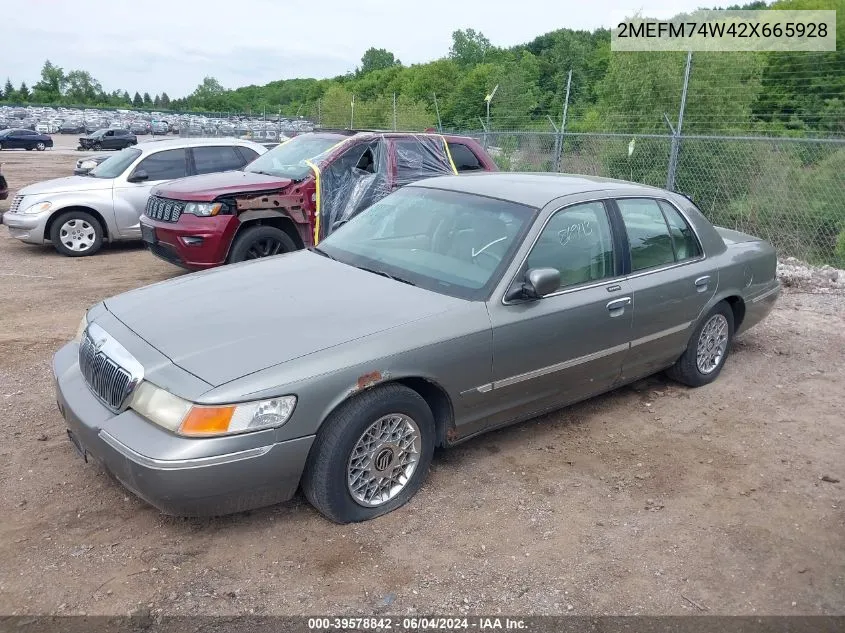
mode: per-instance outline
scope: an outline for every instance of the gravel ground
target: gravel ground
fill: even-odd
[[[0,487],[0,612],[7,614],[360,614],[364,613],[677,614],[845,614],[845,460],[845,365],[845,295],[830,271],[817,272],[786,261],[782,272],[796,277],[767,321],[736,341],[721,378],[712,385],[692,391],[658,376],[560,412],[488,435],[437,455],[424,488],[407,507],[369,523],[337,527],[323,519],[301,499],[259,511],[210,520],[168,518],[128,494],[95,465],[83,463],[68,443],[52,392],[49,358],[72,335],[86,307],[112,294],[181,274],[134,245],[107,248],[94,258],[67,259],[48,249],[20,244],[0,228]],[[61,153],[3,152],[4,171],[13,186],[70,173],[73,157]]]

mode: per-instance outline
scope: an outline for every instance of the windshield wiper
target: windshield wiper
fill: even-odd
[[[416,286],[416,284],[408,280],[388,273],[382,270],[373,269],[362,266],[355,266],[358,268],[365,271],[388,278],[395,281],[407,284],[407,285]]]
[[[314,252],[324,257],[328,258],[332,260],[338,261],[337,259],[322,249],[316,246],[308,247],[308,251]]]

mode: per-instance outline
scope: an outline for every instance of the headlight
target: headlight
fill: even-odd
[[[81,339],[83,333],[87,327],[88,323],[87,312],[86,312],[79,324],[77,331],[73,340],[79,342]]]
[[[34,214],[49,210],[53,204],[48,201],[38,203],[34,204],[24,209],[22,213],[25,214]]]
[[[135,391],[129,407],[152,422],[181,435],[197,437],[205,437],[247,432],[280,426],[289,420],[296,403],[296,396],[289,395],[271,399],[231,405],[217,406],[197,405],[176,396],[148,382],[142,382]]]
[[[85,160],[87,161],[83,161],[79,164],[79,168],[90,169],[92,169],[97,166],[96,162],[92,160]]]
[[[199,203],[191,202],[186,204],[184,212],[198,216],[204,217],[217,215],[223,207],[223,203]]]

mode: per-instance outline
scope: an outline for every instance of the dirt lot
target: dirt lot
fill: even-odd
[[[738,341],[719,381],[694,391],[657,377],[559,413],[497,432],[436,456],[433,469],[421,493],[402,510],[364,525],[336,526],[323,519],[303,501],[210,521],[167,518],[124,491],[95,465],[82,463],[68,441],[51,390],[50,357],[72,335],[86,307],[109,295],[176,275],[177,271],[135,246],[111,247],[94,258],[72,259],[10,239],[4,226],[0,231],[0,452],[0,612],[7,614],[75,613],[344,614],[368,613],[645,614],[845,614],[845,483],[821,480],[845,480],[845,297],[788,291],[769,320]],[[12,186],[69,173],[74,159],[66,153],[4,152],[0,159]]]

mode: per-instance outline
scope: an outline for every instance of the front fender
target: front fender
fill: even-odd
[[[65,211],[71,209],[86,209],[93,212],[103,220],[105,236],[108,237],[114,234],[114,215],[112,195],[112,188],[80,192],[72,192],[55,195],[45,195],[42,199],[51,201],[53,205],[50,214],[50,219],[46,226],[44,240],[49,239],[49,228],[56,217]]]

